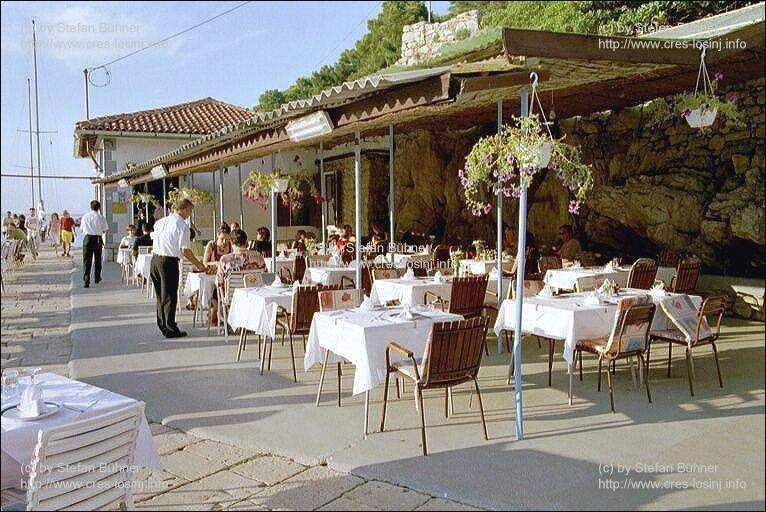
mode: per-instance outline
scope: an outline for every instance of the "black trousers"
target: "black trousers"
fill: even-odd
[[[151,260],[150,275],[154,288],[157,303],[156,307],[157,311],[157,324],[163,335],[168,336],[179,332],[175,317],[178,297],[179,275],[179,258],[158,255],[154,255]]]
[[[84,284],[89,285],[90,283],[91,268],[94,267],[94,277],[96,282],[101,281],[102,263],[102,256],[103,240],[101,236],[91,235],[85,235],[83,243],[83,265],[84,273],[83,278]]]

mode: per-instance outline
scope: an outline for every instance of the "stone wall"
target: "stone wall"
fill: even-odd
[[[468,38],[479,32],[480,14],[478,10],[470,10],[441,23],[420,22],[403,27],[401,57],[396,64],[406,66],[416,65],[427,61],[438,54],[440,49],[447,43]]]

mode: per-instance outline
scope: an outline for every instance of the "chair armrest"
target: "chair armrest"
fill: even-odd
[[[440,296],[429,290],[427,290],[424,295],[425,304],[434,303],[443,303],[445,302]]]
[[[345,276],[341,276],[340,285],[342,289],[346,287],[345,282],[348,281],[350,285],[351,289],[356,287],[354,280],[344,275]]]
[[[387,371],[391,370],[390,357],[390,352],[392,349],[409,358],[413,365],[414,373],[416,382],[420,382],[420,377],[418,365],[416,360],[415,360],[413,352],[408,349],[397,343],[392,341],[393,342],[389,342],[386,348],[386,363]]]
[[[393,341],[388,343],[387,347],[387,351],[392,349],[398,352],[407,357],[413,358],[414,356],[413,352],[408,349],[397,343]]]

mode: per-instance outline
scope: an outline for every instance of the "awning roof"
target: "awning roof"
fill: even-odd
[[[707,61],[726,71],[728,84],[763,76],[764,65],[764,8],[761,4],[653,34],[648,38],[626,38],[512,29],[503,29],[504,59],[371,76],[328,89],[311,98],[286,104],[278,109],[203,137],[102,181],[109,182],[133,175],[133,183],[152,179],[145,174],[156,165],[166,165],[170,175],[204,171],[244,162],[274,151],[313,145],[318,141],[298,143],[288,140],[283,128],[288,119],[324,109],[334,118],[335,130],[323,139],[328,143],[345,142],[358,129],[366,133],[381,131],[389,124],[411,128],[435,122],[469,126],[493,120],[497,99],[506,98],[508,114],[518,113],[518,99],[521,89],[529,85],[529,71],[536,71],[540,76],[540,91],[553,96],[560,118],[628,106],[693,87],[701,52],[692,45],[664,50],[650,46],[671,41],[692,41],[699,33],[714,34],[713,41],[722,43],[721,51],[708,51]],[[726,49],[725,42],[738,40],[746,46]],[[616,41],[617,47],[606,47],[599,41]]]

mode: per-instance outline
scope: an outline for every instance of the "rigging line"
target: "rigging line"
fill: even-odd
[[[375,4],[360,22],[349,31],[340,42],[327,53],[313,68],[314,70],[318,71],[321,66],[349,37],[364,23],[368,20],[373,11],[379,7],[383,3],[380,1]]]
[[[171,35],[163,39],[151,44],[133,51],[127,54],[101,65],[89,68],[89,70],[93,70],[107,67],[143,51],[156,46],[193,30],[199,27],[215,20],[240,8],[252,2],[248,0],[237,5],[210,18],[204,20],[188,28]]]

